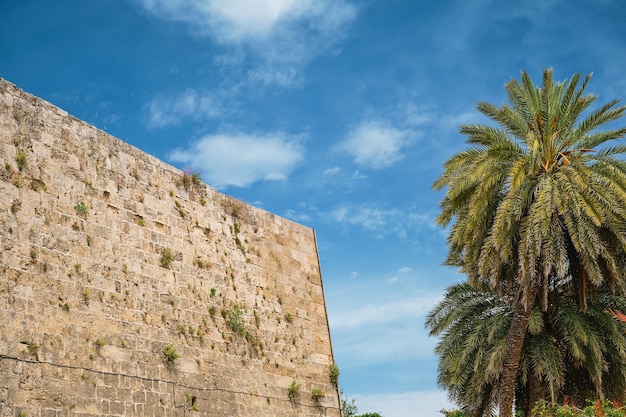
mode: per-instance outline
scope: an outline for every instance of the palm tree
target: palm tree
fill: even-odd
[[[431,336],[442,336],[434,352],[439,356],[438,381],[439,385],[448,391],[449,397],[471,416],[490,415],[498,399],[498,381],[502,372],[502,366],[506,345],[507,328],[510,321],[510,310],[504,302],[487,289],[476,289],[467,283],[455,285],[449,288],[443,300],[427,316],[426,324]]]
[[[524,338],[519,372],[516,379],[516,397],[520,409],[526,417],[537,400],[565,401],[582,406],[586,398],[597,397],[622,402],[626,396],[626,323],[614,317],[614,311],[626,311],[626,298],[601,291],[584,312],[569,302],[550,303],[545,313],[535,306],[530,316],[528,328]],[[511,308],[503,299],[487,288],[478,289],[466,283],[449,287],[444,299],[429,313],[426,324],[433,336],[442,336],[435,350],[439,357],[439,384],[448,391],[451,398],[473,417],[478,417],[491,414],[498,402],[498,393],[507,343],[506,338],[513,313]]]
[[[528,321],[536,304],[546,311],[550,290],[568,281],[575,290],[578,306],[584,311],[595,287],[605,284],[613,291],[623,293],[626,288],[626,233],[626,163],[618,158],[626,152],[625,145],[609,146],[608,142],[626,135],[626,128],[603,130],[599,128],[622,117],[626,108],[615,100],[589,113],[589,107],[597,97],[585,93],[590,74],[579,87],[580,75],[576,74],[569,81],[555,82],[551,68],[543,71],[543,85],[537,88],[525,71],[521,75],[521,82],[513,79],[505,84],[509,103],[499,107],[486,103],[478,103],[478,110],[495,122],[495,126],[473,124],[461,126],[460,132],[466,135],[470,147],[450,158],[444,165],[444,172],[433,185],[436,190],[446,189],[438,221],[443,226],[451,225],[447,240],[449,251],[446,263],[460,268],[473,284],[486,284],[504,299],[513,309],[499,391],[500,417],[512,417],[515,383]]]

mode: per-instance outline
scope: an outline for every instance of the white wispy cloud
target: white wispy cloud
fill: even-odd
[[[283,216],[289,219],[302,223],[306,223],[311,221],[311,216],[308,214],[301,212],[303,211],[298,211],[291,209],[289,209],[284,212]]]
[[[455,114],[450,114],[442,115],[439,119],[438,123],[440,126],[454,130],[458,130],[459,126],[464,124],[475,123],[479,123],[488,122],[487,118],[476,110],[477,111],[472,111]]]
[[[362,174],[359,170],[355,170],[351,178],[353,179],[351,180],[363,180],[368,178],[366,175]]]
[[[221,113],[220,107],[217,103],[217,99],[209,94],[201,93],[194,89],[190,88],[181,93],[171,96],[161,95],[150,101],[147,106],[148,116],[148,126],[154,128],[159,128],[172,125],[178,125],[186,119],[199,120],[218,117]]]
[[[342,333],[335,331],[331,321],[331,331],[335,332],[333,338],[333,344],[338,351],[342,352],[340,362],[347,365],[347,369],[396,362],[400,357],[407,361],[420,360],[436,360],[433,353],[436,342],[435,338],[430,338],[423,328],[423,318],[415,318],[408,316],[403,320],[412,320],[411,324],[407,325],[402,321],[394,322],[384,326],[378,325],[362,329],[358,332]],[[344,358],[349,358],[349,362],[342,360]]]
[[[338,205],[327,213],[322,217],[344,225],[357,226],[375,233],[382,235],[388,235],[392,234],[404,238],[409,233],[413,234],[417,231],[427,229],[436,230],[438,227],[435,221],[434,214],[428,213],[421,213],[414,207],[388,209],[369,204],[353,204],[347,203]]]
[[[375,120],[367,120],[362,122],[349,132],[347,139],[339,147],[353,157],[356,164],[369,168],[376,169],[380,169],[388,167],[403,158],[402,152],[403,148],[409,144],[410,135],[410,131],[397,128],[390,125],[384,122]]]
[[[202,170],[203,179],[216,188],[221,189],[231,186],[246,187],[257,181],[285,180],[289,174],[303,158],[304,150],[298,138],[290,137],[282,133],[277,133],[269,135],[252,135],[236,133],[238,134],[224,134],[208,135],[193,143],[185,149],[177,149],[171,152],[168,158],[172,161],[189,165]]]
[[[342,358],[349,358],[343,363],[349,368],[356,368],[367,365],[389,363],[401,357],[407,360],[425,360],[434,359],[433,350],[437,339],[429,337],[423,323],[426,315],[441,298],[441,295],[428,292],[410,297],[394,294],[393,289],[389,287],[389,280],[386,280],[387,292],[379,288],[378,294],[387,293],[375,299],[362,299],[345,300],[343,305],[334,307],[329,310],[329,321],[331,330],[334,336],[334,345],[342,354]]]
[[[445,409],[449,410],[457,408],[449,401],[445,392],[434,390],[429,391],[416,391],[395,393],[367,394],[359,394],[349,397],[354,397],[360,412],[378,412],[387,417],[441,417],[440,409]]]
[[[227,1],[217,0],[139,0],[140,4],[151,13],[160,18],[188,23],[203,35],[216,37],[219,41],[228,43],[253,42],[270,37],[280,31],[285,31],[299,23],[303,26],[309,26],[324,34],[337,30],[342,24],[354,18],[355,11],[354,7],[343,1],[317,0],[231,0]]]
[[[330,168],[323,171],[322,174],[323,175],[328,176],[332,176],[340,172],[341,168],[336,166],[331,168]]]
[[[358,306],[353,306],[349,309],[343,309],[336,311],[330,319],[331,326],[333,330],[339,332],[351,330],[358,330],[364,327],[370,328],[373,326],[394,322],[402,322],[411,317],[417,318],[422,317],[441,299],[441,295],[426,295],[424,296],[417,296],[400,300],[395,300],[384,303],[375,303]]]
[[[402,117],[406,125],[412,127],[419,127],[428,125],[433,123],[436,119],[436,114],[431,111],[427,108],[418,106],[412,102],[406,102],[399,105],[397,111]]]
[[[248,80],[251,84],[265,87],[274,85],[276,86],[285,88],[290,87],[296,87],[304,84],[305,82],[304,78],[294,66],[271,64],[248,71]]]
[[[370,230],[384,230],[389,223],[392,217],[396,217],[397,213],[397,210],[386,210],[365,206],[355,207],[348,205],[343,205],[337,207],[331,211],[330,215],[333,220],[339,223],[345,224],[358,225]]]
[[[234,62],[240,63],[241,47],[261,60],[256,68],[248,72],[250,82],[263,85],[294,86],[302,83],[301,68],[317,55],[330,52],[338,45],[349,25],[356,18],[356,8],[351,4],[342,0],[137,0],[149,13],[161,19],[182,22],[188,24],[198,36],[209,37],[218,43],[233,48],[218,60],[223,64],[232,60],[227,57],[234,53],[238,58]]]

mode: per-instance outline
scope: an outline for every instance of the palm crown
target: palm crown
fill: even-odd
[[[472,146],[446,162],[443,173],[434,184],[435,189],[447,188],[438,220],[443,226],[453,222],[448,239],[449,247],[448,264],[461,266],[472,282],[489,280],[492,288],[510,293],[512,284],[521,284],[528,305],[532,304],[529,289],[539,289],[544,309],[549,289],[564,280],[575,279],[584,308],[589,283],[597,286],[604,282],[624,290],[624,272],[626,268],[624,224],[626,216],[626,163],[617,157],[626,152],[626,146],[601,146],[626,134],[626,129],[596,131],[597,128],[622,116],[626,108],[612,101],[578,121],[596,99],[594,95],[584,94],[590,75],[578,86],[580,76],[576,75],[568,82],[553,82],[552,70],[544,70],[542,88],[535,87],[527,74],[522,72],[521,83],[513,79],[505,85],[510,105],[497,106],[480,102],[477,109],[497,123],[497,127],[482,125],[463,125],[460,130]]]

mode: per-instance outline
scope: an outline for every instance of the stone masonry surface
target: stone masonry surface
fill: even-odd
[[[330,380],[333,358],[314,231],[229,197],[201,183],[193,173],[178,170],[0,79],[0,416],[56,416],[340,416],[340,399],[336,382]]]

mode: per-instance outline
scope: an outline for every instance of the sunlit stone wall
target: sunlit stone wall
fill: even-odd
[[[339,416],[339,393],[329,371],[333,358],[315,239],[313,230],[223,195],[194,178],[0,79],[0,416],[321,416]],[[326,394],[313,399],[312,391]]]

